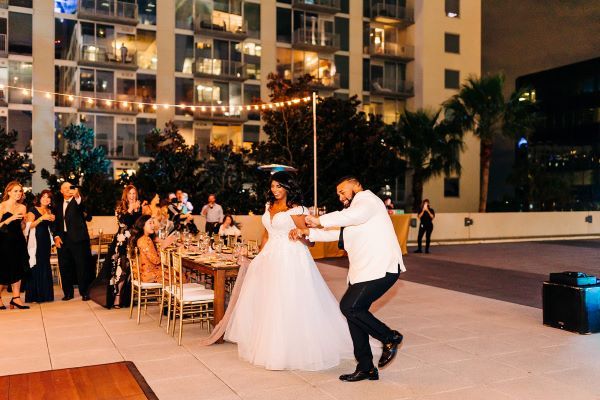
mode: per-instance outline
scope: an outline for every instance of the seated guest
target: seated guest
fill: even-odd
[[[228,214],[224,216],[223,223],[220,225],[218,234],[221,236],[235,236],[236,241],[239,236],[241,236],[241,232],[234,220],[232,215]]]
[[[130,256],[134,259],[136,247],[139,251],[139,262],[140,274],[142,282],[152,282],[156,283],[161,282],[162,277],[160,256],[155,244],[155,220],[149,215],[144,215],[137,219],[133,229],[133,233],[130,242]]]

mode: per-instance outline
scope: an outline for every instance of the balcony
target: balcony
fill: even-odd
[[[194,68],[194,74],[196,77],[213,78],[217,76],[222,79],[241,81],[248,79],[246,71],[246,65],[240,62],[234,61],[216,59],[198,58],[195,63]]]
[[[332,76],[314,77],[310,84],[311,88],[315,90],[325,90],[323,91],[331,90],[335,90],[340,88],[340,74],[336,74]]]
[[[381,78],[371,80],[371,95],[376,95],[388,98],[405,99],[414,96],[414,88],[412,82]]]
[[[248,120],[247,113],[244,111],[239,109],[239,106],[215,106],[215,110],[212,110],[211,105],[206,104],[195,105],[194,114],[194,119],[197,120],[225,123],[229,123],[240,124],[245,122]]]
[[[102,46],[92,45],[82,45],[78,55],[78,62],[80,65],[96,67],[104,67],[116,69],[134,70],[138,69],[136,55],[136,51],[131,49],[124,48],[115,49]]]
[[[7,57],[8,55],[8,45],[7,34],[0,34],[0,57]]]
[[[96,138],[96,147],[100,147],[104,148],[108,158],[117,159],[126,159],[130,160],[139,158],[138,147],[138,142],[134,141],[118,139],[116,140]]]
[[[134,115],[141,111],[136,101],[140,101],[136,97],[132,96],[118,95],[116,100],[113,99],[114,94],[106,94],[82,91],[79,95],[84,96],[78,102],[77,107],[80,112],[91,112],[115,114]],[[87,98],[102,98],[102,100],[88,101]]]
[[[138,10],[137,1],[101,0],[79,0],[78,15],[79,18],[113,23],[117,23],[131,25],[138,25]]]
[[[379,22],[400,27],[405,27],[414,24],[414,12],[412,9],[401,6],[399,4],[393,5],[380,2],[381,3],[374,4],[371,11],[371,18],[377,22]]]
[[[293,0],[293,7],[297,9],[313,12],[326,13],[333,14],[337,13],[341,11],[340,0]]]
[[[372,58],[377,58],[408,62],[414,60],[414,46],[404,45],[400,45],[393,43],[387,42],[383,44],[371,44],[370,47],[369,52]]]
[[[243,40],[248,37],[247,24],[243,21],[241,16],[226,14],[226,16],[219,15],[217,16],[203,16],[196,19],[195,26],[195,33],[201,35],[230,39]]]
[[[308,29],[299,29],[294,32],[293,36],[292,47],[295,49],[326,53],[332,53],[340,50],[340,44],[339,35],[337,34],[325,32],[320,32],[316,30]]]

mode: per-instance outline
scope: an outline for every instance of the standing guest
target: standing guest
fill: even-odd
[[[31,268],[31,275],[28,280],[26,286],[26,302],[31,303],[35,302],[39,303],[54,301],[53,279],[50,261],[52,244],[51,241],[51,226],[56,217],[51,212],[52,192],[46,189],[42,191],[36,199],[34,205],[27,214],[26,218],[29,231],[27,242],[29,253],[29,264]]]
[[[232,215],[228,214],[224,216],[223,222],[220,226],[218,232],[219,236],[235,236],[235,242],[239,236],[241,236],[241,232],[234,220]]]
[[[59,187],[63,200],[55,203],[54,215],[56,216],[53,226],[54,241],[57,248],[62,287],[64,294],[63,301],[74,299],[74,284],[78,283],[78,289],[83,301],[89,301],[88,289],[95,275],[91,254],[91,246],[86,221],[91,220],[91,216],[87,215],[78,187],[69,182],[65,182]]]
[[[145,215],[137,219],[132,230],[132,238],[129,245],[131,258],[135,257],[135,248],[139,249],[139,262],[141,281],[144,282],[156,283],[161,282],[162,277],[161,262],[160,257],[155,244],[155,220],[148,215]]]
[[[394,212],[393,213],[394,207],[394,205],[392,201],[391,197],[387,196],[384,200],[384,206],[385,204],[387,211],[388,209],[388,214],[392,215]]]
[[[12,291],[12,298],[10,302],[10,308],[29,309],[29,306],[24,305],[20,297],[21,282],[29,268],[29,263],[26,240],[23,234],[23,219],[26,212],[26,208],[22,203],[24,197],[23,186],[17,181],[11,181],[5,188],[0,206],[0,257],[2,261],[0,264],[0,296],[6,286],[11,285]],[[0,302],[0,309],[6,309],[3,303]]]
[[[216,197],[213,193],[208,196],[208,203],[202,209],[200,213],[206,217],[205,231],[210,234],[218,233],[218,228],[220,223],[222,223],[224,216],[222,207],[216,203]]]
[[[132,185],[128,185],[123,189],[122,197],[115,210],[118,224],[118,230],[114,237],[107,254],[102,268],[98,276],[91,286],[90,295],[93,301],[107,308],[119,308],[129,305],[129,286],[127,283],[130,277],[130,268],[127,253],[128,241],[131,236],[131,229],[135,222],[142,214],[142,208],[136,187]]]
[[[420,221],[418,233],[418,247],[415,253],[422,253],[422,240],[424,233],[426,236],[426,240],[425,253],[429,253],[430,244],[432,231],[433,231],[433,221],[435,217],[435,213],[434,209],[430,207],[429,199],[425,199],[422,203],[421,208],[419,212],[418,217]]]

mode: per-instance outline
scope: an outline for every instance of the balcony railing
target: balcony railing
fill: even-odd
[[[98,93],[83,91],[80,94],[81,98],[68,105],[74,106],[83,111],[90,110],[100,112],[126,114],[136,114],[143,111],[136,102],[137,102],[142,100],[134,96],[118,95],[115,101],[113,93]],[[90,101],[89,99],[96,99]],[[77,102],[79,104],[72,104]]]
[[[310,85],[316,89],[330,90],[334,90],[340,88],[340,74],[336,74],[332,76],[314,77]]]
[[[78,16],[86,18],[99,20],[103,21],[112,22],[116,20],[119,22],[134,25],[138,24],[138,10],[137,1],[104,0],[79,0]]]
[[[294,8],[310,11],[334,14],[341,11],[340,0],[294,0],[293,3]]]
[[[102,46],[92,45],[83,45],[80,49],[78,61],[82,64],[97,65],[101,65],[114,68],[127,69],[137,69],[136,49],[121,48],[115,49],[112,48],[108,49]]]
[[[414,60],[414,46],[404,45],[399,45],[395,43],[390,43],[386,42],[385,44],[381,44],[377,45],[372,43],[370,46],[370,56],[376,58],[376,57],[403,60],[407,61]]]
[[[414,12],[412,9],[402,6],[399,4],[394,5],[381,2],[380,3],[374,4],[371,11],[371,18],[377,21],[384,23],[407,26],[414,23]]]
[[[126,159],[137,159],[139,156],[138,147],[138,142],[136,141],[117,139],[116,141],[111,139],[102,139],[96,138],[96,147],[101,147],[105,149],[106,153],[109,158]]]
[[[340,39],[338,34],[326,32],[320,32],[319,30],[305,29],[299,29],[294,31],[292,44],[294,48],[324,52],[334,52],[340,49]]]
[[[0,0],[0,9],[8,9],[9,3],[8,5],[9,1],[7,0]]]
[[[412,82],[399,80],[380,78],[378,78],[371,81],[371,95],[379,95],[385,97],[402,98],[406,98],[414,96],[414,88]]]
[[[218,105],[206,103],[200,103],[195,106],[194,113],[194,119],[218,122],[233,122],[242,123],[248,121],[247,112],[244,110],[240,110],[239,106]],[[212,106],[216,106],[213,111]]]
[[[5,34],[0,34],[0,57],[7,57],[8,55],[8,44],[7,35]]]
[[[199,34],[219,37],[239,39],[245,39],[248,35],[246,22],[242,20],[241,16],[233,15],[226,17],[220,16],[202,16],[195,20],[195,32]]]
[[[236,61],[222,60],[218,59],[198,58],[195,63],[195,68],[194,72],[196,76],[203,77],[210,77],[217,76],[224,78],[243,81],[247,79],[245,64]]]

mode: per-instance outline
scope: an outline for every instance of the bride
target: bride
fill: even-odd
[[[288,173],[278,172],[271,176],[267,207],[261,220],[266,230],[263,236],[261,251],[249,266],[236,304],[226,329],[225,340],[237,343],[239,358],[271,370],[287,370],[294,369],[312,371],[327,369],[338,365],[341,358],[353,358],[352,343],[347,323],[340,311],[338,304],[319,272],[305,243],[290,241],[288,235],[291,229],[306,227],[303,219],[308,210],[302,206],[301,192],[297,184]]]

